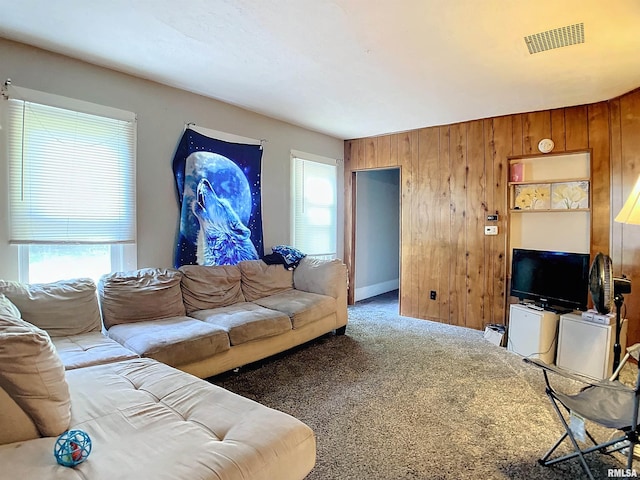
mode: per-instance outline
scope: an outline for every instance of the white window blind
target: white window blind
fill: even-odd
[[[97,244],[134,243],[136,238],[135,167],[135,117],[132,113],[130,119],[114,118],[16,99],[9,99],[9,127],[8,131],[9,161],[10,242],[16,244],[31,244],[35,243],[56,244],[62,243]]]
[[[292,245],[308,255],[315,256],[335,256],[337,240],[337,166],[309,160],[293,156],[292,160],[293,176],[293,208]]]

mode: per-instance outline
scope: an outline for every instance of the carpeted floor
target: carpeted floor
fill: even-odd
[[[536,460],[555,442],[562,430],[546,396],[541,372],[523,362],[520,357],[487,342],[480,331],[398,316],[397,297],[391,294],[358,303],[350,309],[346,336],[327,336],[266,361],[245,367],[238,372],[211,378],[211,382],[301,419],[313,429],[317,437],[317,463],[307,480],[493,479],[586,479],[578,461],[573,461],[554,467],[541,467]],[[607,478],[607,468],[622,468],[621,458],[596,455],[589,461],[597,478]],[[595,431],[601,436],[608,433]]]

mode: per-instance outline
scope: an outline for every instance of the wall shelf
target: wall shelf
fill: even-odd
[[[525,185],[545,183],[564,183],[580,181],[585,181],[589,182],[591,180],[587,177],[571,177],[573,178],[555,179],[551,181],[547,180],[533,180],[513,182],[508,182],[508,186],[515,185]]]
[[[510,213],[518,213],[518,214],[522,213],[526,214],[545,213],[564,213],[585,212],[589,212],[592,210],[589,208],[561,209],[514,209],[509,210]]]
[[[589,211],[591,204],[590,179],[589,175],[590,169],[583,159],[577,156],[561,156],[549,157],[536,157],[509,159],[508,204],[510,212],[534,211],[539,212],[561,211],[566,212]]]
[[[509,217],[508,234],[509,248],[521,248],[560,251],[589,252],[592,197],[591,160],[589,151],[574,151],[554,154],[512,157],[508,158],[507,187],[507,209]]]

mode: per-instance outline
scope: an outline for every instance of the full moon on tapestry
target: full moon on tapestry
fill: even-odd
[[[261,167],[262,149],[260,145],[239,144],[211,138],[187,127],[179,143],[172,164],[180,210],[180,221],[175,250],[174,263],[176,268],[185,265],[233,265],[241,261],[261,258],[264,253],[261,211]]]

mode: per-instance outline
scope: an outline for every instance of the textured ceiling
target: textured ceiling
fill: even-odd
[[[0,36],[15,40],[213,98],[339,138],[354,138],[501,115],[589,103],[609,99],[640,86],[640,33],[640,2],[636,0],[164,0],[113,0],[97,2],[70,0],[1,0]],[[523,37],[574,23],[584,23],[585,43],[531,55]]]

